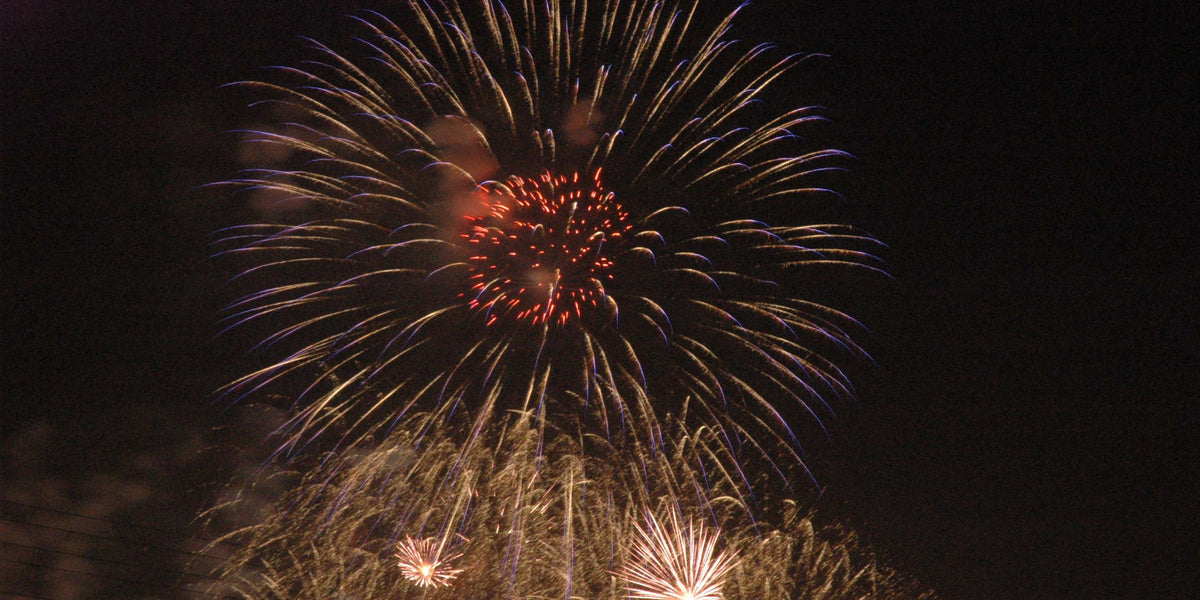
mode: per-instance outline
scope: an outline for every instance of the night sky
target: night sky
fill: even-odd
[[[1025,6],[915,7],[899,3],[759,1],[735,25],[734,36],[830,57],[807,63],[771,95],[791,104],[821,104],[831,122],[814,134],[858,157],[845,180],[843,218],[885,240],[894,283],[868,288],[853,311],[872,331],[862,341],[879,366],[858,369],[859,401],[839,407],[829,440],[812,445],[810,460],[824,491],[818,509],[852,524],[895,566],[919,578],[947,599],[1182,598],[1200,588],[1197,502],[1200,347],[1195,150],[1199,115],[1197,24],[1182,7],[1113,6],[1098,12]],[[220,85],[263,75],[260,66],[294,63],[307,54],[301,35],[337,42],[347,39],[348,15],[389,2],[331,2],[303,11],[284,1],[132,2],[112,11],[55,1],[9,0],[0,5],[0,220],[3,358],[0,364],[0,420],[6,440],[40,422],[57,433],[44,468],[57,473],[100,469],[131,447],[153,451],[229,417],[210,407],[213,389],[244,372],[243,348],[214,337],[225,271],[208,260],[207,235],[240,217],[219,196],[198,186],[229,177],[237,170],[235,129],[249,125],[243,96]],[[0,484],[15,481],[9,451]]]

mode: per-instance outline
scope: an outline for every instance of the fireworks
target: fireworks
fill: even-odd
[[[820,183],[842,153],[802,148],[794,132],[819,116],[806,107],[757,121],[749,110],[798,59],[773,58],[765,45],[744,49],[724,38],[734,15],[703,31],[695,6],[674,7],[646,1],[588,3],[520,2],[509,8],[493,0],[470,12],[439,3],[409,3],[396,22],[368,14],[360,60],[318,45],[321,60],[280,71],[280,83],[245,83],[294,121],[289,127],[247,134],[250,144],[269,146],[295,166],[254,169],[227,185],[305,209],[296,222],[247,224],[226,230],[217,251],[246,265],[233,284],[247,287],[227,313],[228,328],[259,336],[263,366],[228,386],[233,399],[266,389],[293,399],[300,410],[280,432],[285,448],[297,448],[330,429],[353,445],[377,436],[414,409],[470,419],[481,432],[501,410],[555,410],[606,436],[635,435],[651,446],[659,418],[691,402],[690,419],[726,430],[732,445],[774,459],[780,441],[800,460],[790,420],[805,414],[819,421],[830,413],[825,400],[851,395],[850,381],[834,361],[864,355],[850,336],[858,324],[844,313],[803,297],[814,291],[805,275],[831,266],[876,271],[875,241],[847,226],[772,223],[786,203],[831,194]]]
[[[269,390],[293,402],[292,418],[279,430],[283,450],[294,451],[330,431],[337,443],[264,522],[234,534],[242,543],[224,575],[247,580],[236,593],[254,599],[353,597],[572,598],[657,600],[780,599],[868,595],[859,576],[869,574],[874,597],[909,598],[870,561],[848,572],[849,559],[816,554],[813,528],[767,480],[780,474],[786,487],[802,463],[793,421],[805,414],[819,424],[832,400],[853,391],[838,362],[865,356],[852,339],[858,323],[818,300],[827,272],[879,272],[875,240],[851,227],[797,222],[802,200],[831,198],[822,181],[844,154],[804,147],[795,132],[819,117],[807,107],[761,119],[753,107],[798,60],[726,39],[735,11],[709,29],[697,3],[607,0],[592,3],[484,0],[462,8],[451,2],[408,2],[395,22],[373,12],[358,21],[364,32],[357,57],[318,45],[319,60],[279,71],[279,81],[244,83],[291,123],[247,136],[287,161],[248,171],[228,186],[287,208],[289,213],[265,211],[264,222],[225,229],[217,252],[243,265],[232,285],[246,287],[227,313],[228,328],[256,336],[263,365],[227,387],[235,399]]]
[[[727,451],[714,432],[665,422],[664,445],[659,453],[598,443],[588,445],[529,413],[512,413],[482,435],[483,442],[464,448],[461,432],[439,429],[424,434],[430,415],[415,414],[371,451],[331,453],[319,466],[298,477],[262,521],[229,535],[231,556],[219,578],[230,583],[213,594],[248,600],[450,598],[474,599],[577,598],[624,600],[639,596],[675,600],[690,590],[698,598],[718,593],[727,600],[916,600],[933,596],[879,562],[850,532],[816,524],[795,502],[768,492],[757,499],[772,506],[772,518],[751,515],[749,489],[738,476],[711,467],[709,455]],[[409,565],[434,564],[455,574],[449,585],[418,586],[408,569],[397,566],[396,553]],[[213,512],[239,510],[237,502]]]
[[[461,237],[472,246],[470,310],[483,314],[487,325],[510,319],[533,325],[556,322],[561,325],[603,305],[606,298],[604,280],[612,280],[612,251],[605,248],[619,247],[631,227],[627,222],[628,215],[603,188],[599,171],[581,186],[578,174],[556,177],[548,173],[535,181],[512,176],[505,185],[492,186],[483,191],[485,215],[469,218],[470,230]]]
[[[620,575],[626,582],[630,600],[722,600],[721,590],[724,578],[736,565],[736,558],[723,552],[715,552],[719,534],[689,519],[685,526],[675,513],[671,511],[669,521],[661,523],[652,514],[647,517],[646,527],[637,526],[631,549],[631,555]]]
[[[433,538],[427,538],[414,541],[411,537],[406,536],[405,540],[397,544],[397,551],[395,555],[399,560],[398,566],[404,577],[418,586],[423,587],[449,586],[453,579],[463,570],[454,569],[449,566],[460,554],[444,554],[441,544]]]

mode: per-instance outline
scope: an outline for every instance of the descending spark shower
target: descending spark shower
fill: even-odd
[[[247,598],[631,598],[652,599],[921,597],[921,589],[875,562],[847,533],[816,529],[791,498],[791,483],[806,476],[796,423],[819,423],[852,387],[837,362],[865,356],[852,339],[856,321],[818,299],[830,273],[881,273],[876,240],[846,225],[794,223],[806,207],[837,197],[823,184],[844,153],[805,147],[797,132],[820,116],[810,107],[762,117],[765,93],[801,59],[726,38],[739,8],[714,24],[693,2],[670,5],[641,0],[448,3],[435,0],[356,17],[358,51],[344,54],[314,41],[315,60],[242,85],[279,126],[245,133],[267,162],[224,184],[260,212],[259,222],[222,231],[216,250],[243,269],[230,285],[246,288],[227,313],[227,328],[261,338],[254,350],[262,365],[224,390],[230,400],[264,396],[287,399],[293,410],[278,431],[281,465],[309,465],[262,521],[229,534],[240,546],[221,575],[225,594]]]

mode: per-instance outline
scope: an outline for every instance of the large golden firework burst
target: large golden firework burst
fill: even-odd
[[[231,399],[268,393],[292,402],[291,418],[279,429],[282,451],[293,453],[318,438],[335,442],[265,520],[228,536],[242,544],[223,573],[227,593],[246,598],[645,598],[662,599],[917,598],[922,594],[840,534],[819,534],[790,499],[790,480],[804,468],[793,427],[800,418],[817,423],[830,413],[827,401],[852,394],[840,361],[865,356],[850,335],[859,327],[852,318],[820,301],[829,273],[879,273],[875,240],[848,226],[807,222],[803,208],[836,197],[822,181],[844,155],[836,150],[807,148],[797,133],[820,115],[808,106],[765,116],[759,102],[802,57],[777,55],[768,45],[748,46],[727,38],[738,9],[713,23],[697,4],[641,0],[476,2],[466,6],[433,0],[405,2],[393,19],[371,12],[356,20],[363,33],[354,55],[316,44],[317,59],[245,86],[282,124],[245,133],[264,163],[229,183],[262,220],[222,231],[217,250],[243,268],[232,284],[245,292],[227,311],[228,328],[257,336],[262,365],[224,390]]]
[[[847,226],[803,223],[803,207],[836,196],[821,185],[843,152],[805,148],[797,132],[820,115],[806,107],[762,119],[758,102],[799,59],[725,38],[737,10],[708,29],[697,3],[525,1],[508,6],[492,0],[461,7],[452,2],[408,2],[394,21],[373,12],[358,20],[364,32],[356,58],[321,45],[305,68],[280,68],[276,81],[243,83],[271,110],[289,116],[288,125],[246,133],[249,147],[264,147],[275,162],[228,183],[264,213],[264,222],[227,229],[218,244],[220,254],[244,261],[235,282],[246,294],[228,309],[229,328],[260,336],[261,367],[228,386],[231,399],[269,389],[294,401],[300,410],[282,433],[284,447],[297,448],[329,429],[351,444],[369,439],[411,410],[433,410],[472,420],[479,432],[502,410],[550,410],[577,416],[590,431],[611,434],[633,425],[648,442],[662,413],[692,401],[695,422],[724,428],[736,447],[775,460],[781,440],[797,463],[800,438],[791,429],[801,415],[818,423],[830,413],[826,400],[851,395],[850,381],[834,360],[863,356],[851,337],[855,320],[813,299],[810,274],[832,269],[878,271],[874,240]]]

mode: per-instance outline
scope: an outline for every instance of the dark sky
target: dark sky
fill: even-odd
[[[852,521],[899,567],[919,577],[948,599],[1179,598],[1200,587],[1196,501],[1200,388],[1195,147],[1197,139],[1197,26],[1181,5],[1117,6],[1094,12],[1026,6],[908,6],[902,3],[753,3],[734,30],[741,38],[778,41],[787,50],[830,54],[794,77],[795,102],[824,104],[833,122],[823,134],[858,157],[847,185],[849,219],[887,241],[895,284],[875,290],[860,313],[873,332],[864,342],[880,366],[864,373],[858,405],[842,407],[830,441],[813,452],[828,511]],[[261,65],[294,63],[304,53],[300,34],[335,40],[358,4],[341,2],[303,10],[283,1],[131,2],[119,10],[81,9],[72,2],[9,0],[0,9],[0,107],[3,356],[0,394],[5,434],[40,419],[72,432],[63,448],[96,462],[120,431],[206,418],[210,391],[239,372],[240,349],[211,341],[223,272],[206,261],[205,236],[232,218],[198,186],[233,174],[235,137],[224,132],[247,124],[238,97],[218,85],[259,75]]]

